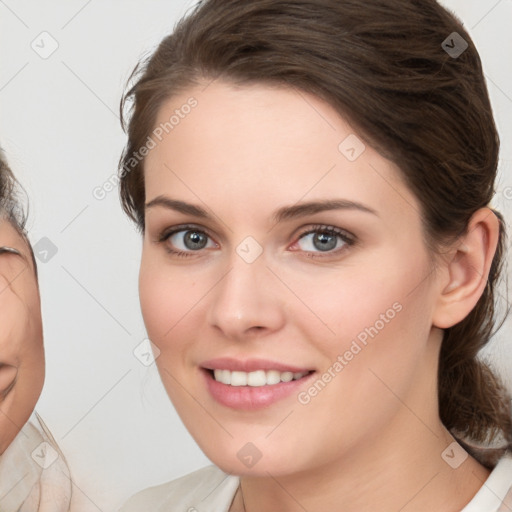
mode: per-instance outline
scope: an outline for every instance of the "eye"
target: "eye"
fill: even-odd
[[[0,247],[0,254],[5,253],[15,254],[21,256],[21,253],[16,249],[9,247],[5,246],[1,246],[3,247]]]
[[[163,233],[159,240],[161,242],[165,242],[167,251],[178,256],[188,256],[188,253],[197,252],[203,249],[215,248],[217,245],[205,232],[200,229],[193,227],[182,226]]]
[[[297,246],[299,250],[301,250],[305,252],[336,253],[354,244],[355,242],[354,237],[340,229],[330,226],[317,226],[302,234],[293,247]]]

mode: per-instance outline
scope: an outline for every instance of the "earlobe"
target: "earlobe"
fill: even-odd
[[[445,267],[442,273],[445,277],[439,295],[433,318],[433,325],[440,328],[449,328],[463,320],[476,305],[486,286],[490,269],[499,239],[500,224],[498,219],[490,208],[481,208],[471,217],[466,233],[459,238],[454,245],[449,259],[444,262]]]

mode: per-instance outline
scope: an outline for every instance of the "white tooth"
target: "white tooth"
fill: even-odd
[[[227,385],[238,386],[244,386],[259,387],[267,385],[275,385],[281,382],[289,382],[293,380],[298,380],[307,374],[307,372],[280,372],[276,370],[259,370],[252,372],[233,371],[227,370],[215,369],[214,374],[215,380]]]
[[[265,371],[263,370],[260,370],[248,373],[247,380],[247,385],[255,387],[262,386],[263,386],[267,383]]]
[[[246,386],[247,384],[247,374],[246,372],[238,371],[234,371],[232,372],[231,373],[231,385],[234,386]]]
[[[282,382],[290,382],[293,378],[293,373],[291,372],[284,372],[280,374],[280,378]]]
[[[281,380],[281,375],[279,371],[274,370],[270,370],[266,372],[266,381],[267,385],[273,385],[278,384]]]

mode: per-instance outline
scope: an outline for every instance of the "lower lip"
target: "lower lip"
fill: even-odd
[[[203,370],[209,392],[216,401],[225,406],[233,409],[248,410],[258,410],[269,406],[299,391],[304,385],[314,374],[313,372],[300,379],[287,382],[283,382],[273,385],[267,385],[258,387],[246,386],[233,386],[224,384],[216,381],[210,371]]]

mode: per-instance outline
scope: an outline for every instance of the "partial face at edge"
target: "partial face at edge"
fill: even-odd
[[[0,252],[0,455],[4,452],[31,415],[41,391],[44,379],[44,360],[42,326],[39,293],[32,258],[27,243],[14,227],[6,220],[0,217],[0,246],[16,249],[21,255],[10,252]]]
[[[333,462],[382,434],[402,413],[401,404],[390,390],[416,404],[418,411],[435,410],[435,345],[442,337],[431,328],[435,296],[429,257],[423,240],[418,201],[405,186],[396,167],[368,146],[355,160],[359,149],[352,128],[327,104],[312,95],[262,85],[238,88],[219,81],[204,89],[196,88],[167,102],[159,113],[157,126],[165,126],[178,109],[183,115],[151,150],[145,162],[146,222],[140,277],[140,300],[149,337],[160,351],[157,363],[164,385],[184,423],[208,457],[225,470],[240,474],[284,474]],[[291,383],[259,386],[261,371],[254,379],[255,386],[230,386],[214,381],[212,370],[273,370],[295,370],[306,374]],[[256,446],[262,458],[252,469],[244,465],[241,454],[249,442]],[[312,388],[320,378],[326,385],[315,392]],[[196,107],[181,110],[193,96]],[[295,207],[312,202],[318,206],[300,210]],[[234,380],[245,378],[224,373]]]

